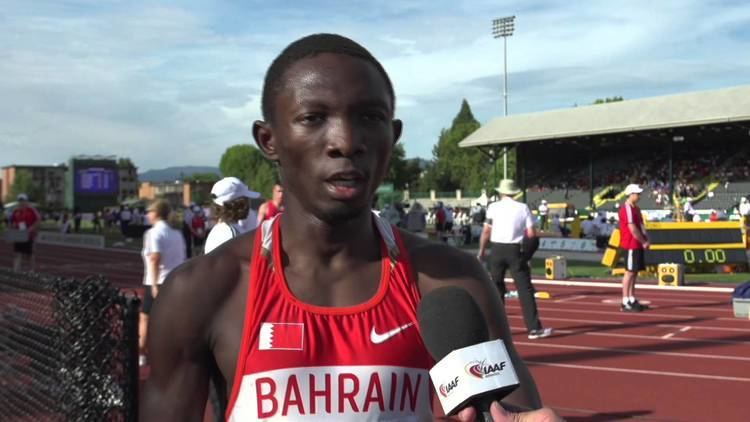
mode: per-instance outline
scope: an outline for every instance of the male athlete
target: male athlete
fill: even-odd
[[[272,190],[272,199],[265,202],[258,208],[257,223],[259,226],[263,221],[271,219],[282,212],[283,212],[283,188],[280,183],[275,183]]]
[[[392,150],[402,131],[402,122],[394,119],[395,99],[391,82],[379,62],[357,43],[337,35],[322,34],[305,37],[289,45],[271,64],[264,82],[262,104],[264,120],[254,122],[253,132],[257,145],[270,160],[278,161],[286,211],[253,231],[229,241],[207,255],[190,261],[171,274],[152,309],[150,351],[151,373],[142,396],[142,421],[202,421],[210,377],[228,395],[227,418],[230,422],[266,419],[308,420],[432,420],[428,371],[433,363],[421,339],[415,311],[422,296],[441,286],[463,286],[483,309],[492,338],[504,338],[522,386],[505,401],[528,410],[541,406],[534,380],[513,347],[510,331],[499,295],[476,259],[460,250],[397,230],[374,216],[369,205],[387,170]],[[493,405],[494,420],[559,421],[549,408],[512,415]],[[460,420],[475,420],[476,414],[470,407],[460,415]]]

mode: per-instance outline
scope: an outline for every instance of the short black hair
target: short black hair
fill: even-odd
[[[285,73],[292,65],[301,60],[325,53],[342,54],[362,59],[372,64],[385,80],[391,100],[391,106],[395,111],[395,93],[389,76],[378,60],[365,48],[349,38],[335,34],[322,33],[310,35],[299,39],[290,44],[274,59],[265,76],[262,94],[262,112],[264,120],[273,122],[273,108],[276,97],[284,85],[283,77]]]

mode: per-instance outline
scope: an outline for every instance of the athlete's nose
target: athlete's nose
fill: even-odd
[[[363,141],[363,132],[357,128],[355,124],[347,118],[338,119],[331,125],[327,134],[328,138],[327,147],[327,152],[329,156],[333,158],[344,157],[349,157],[366,152],[366,147]]]

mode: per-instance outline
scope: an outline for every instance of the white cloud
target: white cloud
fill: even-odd
[[[291,40],[311,32],[340,32],[362,43],[383,62],[396,86],[399,117],[405,121],[404,141],[408,155],[429,157],[441,128],[449,125],[465,97],[483,122],[502,113],[502,41],[491,38],[491,18],[516,14],[516,32],[508,41],[511,113],[527,112],[586,103],[598,97],[620,95],[629,98],[750,83],[750,56],[744,53],[750,40],[750,4],[730,1],[619,1],[572,3],[563,0],[498,2],[489,0],[372,2],[325,0],[278,4],[259,1],[231,3],[196,0],[189,3],[96,1],[33,1],[9,1],[0,20],[0,131],[0,164],[60,162],[74,154],[95,152],[130,156],[143,169],[185,164],[216,165],[226,146],[251,141],[250,124],[260,116],[260,91],[264,73],[274,56]]]

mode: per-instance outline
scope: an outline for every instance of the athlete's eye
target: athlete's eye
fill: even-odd
[[[321,113],[305,113],[298,118],[299,122],[303,124],[309,125],[313,125],[321,123],[325,120],[325,115]]]

